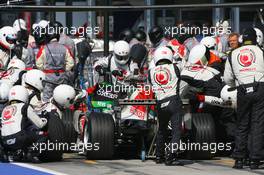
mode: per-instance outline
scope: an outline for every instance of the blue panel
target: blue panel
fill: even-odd
[[[17,165],[6,163],[0,163],[0,175],[52,175],[52,174],[32,169],[23,167]]]

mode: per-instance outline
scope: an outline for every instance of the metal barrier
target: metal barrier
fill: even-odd
[[[241,3],[226,3],[208,4],[210,3],[202,4],[189,4],[167,5],[163,5],[141,6],[36,6],[22,5],[24,6],[16,5],[10,5],[0,6],[0,10],[3,11],[45,11],[52,12],[50,11],[62,12],[66,12],[79,11],[77,12],[86,11],[126,11],[131,10],[129,11],[152,10],[173,9],[182,8],[180,9],[187,8],[221,8],[242,7],[256,7],[261,8],[261,6],[264,7],[264,2],[245,2]]]
[[[108,16],[108,12],[115,11],[142,11],[147,10],[180,9],[195,9],[222,8],[243,7],[247,8],[251,7],[260,8],[264,7],[264,2],[238,2],[236,3],[213,3],[215,4],[210,3],[198,4],[199,3],[187,4],[167,5],[163,5],[141,6],[48,6],[18,5],[11,5],[13,4],[0,5],[0,11],[5,12],[10,12],[19,11],[26,12],[24,11],[33,12],[37,12],[41,11],[50,12],[71,12],[76,11],[80,12],[89,11],[99,11],[104,12],[105,19],[104,24],[104,33],[109,33],[109,21],[107,17]],[[108,55],[109,51],[108,45],[109,41],[109,37],[108,35],[104,35],[104,56]]]

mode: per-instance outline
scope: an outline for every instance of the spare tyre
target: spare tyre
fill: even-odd
[[[65,133],[64,126],[61,120],[58,115],[54,115],[53,113],[49,113],[46,115],[49,115],[48,124],[48,140],[46,144],[46,150],[43,152],[38,156],[40,160],[44,162],[51,161],[60,161],[62,158],[63,154],[63,150],[64,148],[58,145],[65,144]]]
[[[191,149],[188,150],[188,158],[199,160],[203,160],[210,159],[214,156],[213,155],[210,144],[216,144],[215,139],[215,124],[213,118],[211,114],[203,113],[194,113],[196,114],[192,114],[192,128],[190,138]]]

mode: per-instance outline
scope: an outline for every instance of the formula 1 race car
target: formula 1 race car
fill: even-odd
[[[136,152],[141,155],[142,160],[145,160],[147,143],[150,141],[145,138],[152,138],[154,134],[154,125],[155,121],[153,117],[150,116],[150,109],[149,105],[154,105],[155,101],[150,94],[146,94],[146,92],[140,91],[136,87],[131,85],[128,89],[123,89],[121,93],[114,91],[114,86],[104,81],[89,89],[89,96],[87,102],[88,112],[84,123],[82,123],[83,127],[82,132],[82,139],[85,145],[91,142],[99,144],[99,150],[90,151],[86,151],[86,157],[90,159],[110,159],[113,157],[116,147],[123,146],[133,145],[137,148]],[[107,74],[111,76],[111,72]],[[127,80],[132,82],[134,80]]]
[[[136,145],[137,149],[136,153],[138,154],[143,161],[147,158],[155,158],[155,142],[158,124],[158,122],[155,116],[155,106],[156,102],[151,93],[146,93],[150,91],[142,91],[144,85],[143,81],[135,80],[135,77],[131,77],[125,81],[130,85],[116,93],[113,85],[108,83],[109,82],[105,76],[105,80],[95,86],[88,88],[87,110],[88,110],[87,114],[80,112],[79,123],[79,131],[84,145],[91,143],[98,143],[100,150],[89,150],[85,151],[86,157],[90,159],[111,159],[118,148],[123,145]],[[208,145],[215,142],[215,127],[213,119],[211,115],[207,113],[192,113],[191,105],[189,104],[189,100],[183,100],[185,114],[183,118],[182,129],[183,132],[182,141],[189,144],[202,144],[206,143]],[[210,159],[214,156],[209,149],[207,150],[196,149],[188,150],[187,149],[182,153],[189,158],[196,159]],[[105,72],[106,76],[111,76],[112,72]],[[143,85],[140,89],[137,88],[139,84]],[[168,127],[168,132],[170,132],[170,124]]]

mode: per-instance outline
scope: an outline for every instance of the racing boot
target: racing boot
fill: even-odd
[[[39,164],[37,163],[41,163],[41,162],[37,156],[32,156],[31,158],[31,162],[34,163]]]
[[[34,150],[29,149],[28,153],[27,154],[27,160],[33,163],[41,163],[41,162],[38,157],[39,154],[38,153],[33,151]]]
[[[32,153],[30,153],[29,152],[28,157],[27,159],[33,163],[41,163],[41,162],[36,154]]]
[[[233,167],[235,169],[243,169],[244,162],[243,159],[237,159],[236,158],[235,163]]]
[[[17,150],[14,154],[13,159],[15,160],[13,161],[19,162],[24,161],[24,157],[25,158],[23,150]]]
[[[165,162],[165,158],[162,156],[156,156],[156,161],[155,159],[156,164],[161,164]]]
[[[259,166],[263,164],[258,160],[251,160],[250,163],[250,169],[252,170],[261,168]]]
[[[1,162],[4,163],[9,163],[10,162],[8,154],[4,153],[1,155]]]
[[[248,166],[249,168],[250,164],[250,159],[249,158],[245,158],[243,161],[243,165],[246,166]]]
[[[1,150],[3,151],[1,151],[0,161],[3,163],[7,163],[12,162],[12,159],[10,155],[9,157],[9,153],[6,151]]]
[[[9,163],[10,162],[9,158],[9,154],[7,150],[4,149],[1,145],[0,143],[0,161],[3,163]]]
[[[184,166],[184,164],[177,159],[177,154],[175,153],[168,153],[166,156],[165,161],[165,165],[168,166]]]

